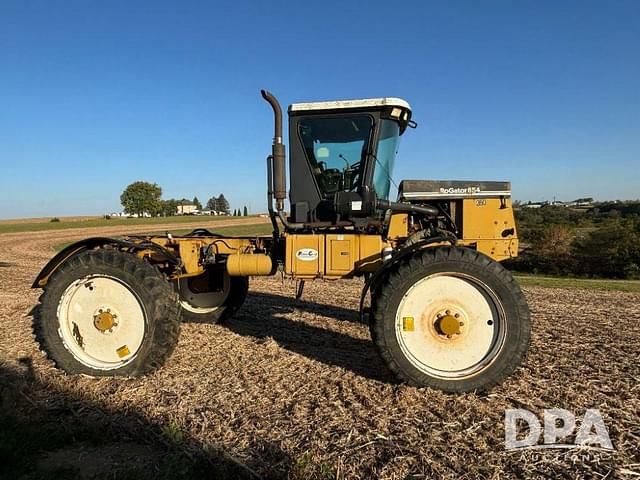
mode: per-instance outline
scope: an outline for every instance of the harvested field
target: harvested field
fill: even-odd
[[[53,254],[52,246],[80,237],[122,233],[122,226],[0,235],[0,318],[4,327],[0,340],[0,405],[5,426],[0,433],[0,476],[79,478],[189,477],[194,476],[288,478],[640,478],[640,293],[525,287],[533,317],[533,342],[526,363],[505,384],[484,395],[454,395],[397,384],[380,361],[370,341],[367,326],[358,323],[356,311],[361,285],[358,281],[308,283],[303,302],[293,299],[294,284],[277,278],[252,280],[250,297],[235,318],[225,326],[184,323],[178,348],[166,366],[147,378],[119,380],[67,377],[42,358],[31,336],[29,314],[40,292],[29,288],[35,274]],[[542,408],[566,408],[580,419],[587,408],[597,408],[602,413],[615,450],[545,450],[506,452],[504,448],[504,410],[524,407],[542,417]]]

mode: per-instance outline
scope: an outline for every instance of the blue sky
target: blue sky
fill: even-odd
[[[223,192],[233,208],[248,204],[253,212],[265,210],[265,156],[270,152],[272,113],[257,92],[267,87],[285,104],[301,101],[388,96],[400,96],[411,102],[419,127],[403,136],[394,178],[511,180],[515,199],[637,198],[640,184],[640,1],[620,1],[316,2],[74,1],[2,1],[0,8],[0,218],[32,216],[96,214],[120,210],[119,196],[126,184],[140,179],[159,183],[166,197],[199,197],[201,201]]]

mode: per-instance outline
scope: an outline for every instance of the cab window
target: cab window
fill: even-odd
[[[307,157],[323,197],[329,200],[337,191],[356,191],[361,184],[364,168],[365,156],[369,146],[373,124],[373,118],[368,115],[347,116],[315,117],[304,118],[299,121],[298,132]]]

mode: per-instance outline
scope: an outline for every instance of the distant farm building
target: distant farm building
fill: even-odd
[[[175,212],[179,215],[192,215],[197,214],[198,210],[193,202],[187,201],[182,201],[177,207],[177,212]]]

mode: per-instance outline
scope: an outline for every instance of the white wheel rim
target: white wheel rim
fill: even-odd
[[[443,273],[425,277],[412,286],[405,294],[398,307],[395,324],[396,336],[403,354],[412,365],[427,374],[443,378],[462,378],[474,375],[488,367],[493,361],[503,346],[506,333],[506,323],[503,308],[494,293],[485,285],[465,275],[456,273]],[[445,316],[450,322],[455,318],[455,328],[459,331],[447,334],[441,330]]]
[[[133,360],[136,356],[144,338],[146,327],[146,316],[144,308],[137,296],[126,284],[116,278],[104,275],[91,275],[75,281],[63,293],[58,308],[59,334],[66,348],[79,362],[93,369],[108,370],[119,368]],[[106,318],[112,324],[103,324],[98,321],[101,317]]]
[[[230,291],[230,276],[224,273],[223,278],[223,287],[221,291],[205,292],[199,293],[192,291],[189,285],[189,279],[179,280],[180,305],[187,311],[198,314],[207,314],[212,313],[222,307],[228,296]]]

